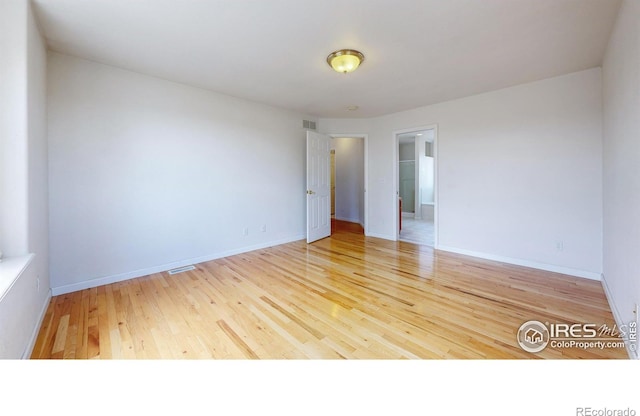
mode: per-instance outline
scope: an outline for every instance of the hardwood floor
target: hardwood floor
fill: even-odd
[[[437,251],[429,247],[365,237],[360,233],[339,224],[331,237],[309,245],[301,241],[199,264],[195,270],[174,275],[162,273],[54,297],[49,305],[31,358],[172,359],[370,359],[433,358],[437,359],[532,358],[627,358],[624,348],[612,349],[547,348],[535,355],[522,350],[515,339],[518,329],[524,321],[606,324],[613,328],[614,320],[599,282]]]

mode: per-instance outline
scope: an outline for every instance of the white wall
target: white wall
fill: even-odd
[[[127,71],[51,52],[49,56],[49,108],[51,275],[54,294],[76,290],[252,249],[303,238],[305,219],[304,132],[302,128],[302,115]],[[248,236],[242,235],[245,227],[249,230]]]
[[[607,50],[603,65],[604,125],[603,129],[604,217],[604,281],[611,305],[619,324],[626,324],[639,318],[632,313],[636,304],[640,303],[640,216],[640,21],[640,2],[633,0],[625,0],[622,5]]]
[[[333,146],[335,150],[336,178],[336,219],[358,223],[364,226],[364,139],[360,138],[333,138]]]
[[[40,302],[49,294],[50,285],[49,272],[49,200],[47,122],[46,93],[47,63],[47,54],[44,40],[39,31],[31,10],[28,16],[28,82],[27,87],[28,107],[28,122],[27,126],[28,148],[27,170],[28,178],[28,251],[35,254],[31,267],[38,281]]]
[[[26,138],[27,134],[27,27],[28,3],[24,0],[2,0],[0,5],[0,152],[0,250],[7,256],[16,256],[26,254],[28,249],[27,237],[27,142]]]
[[[44,42],[38,30],[28,0],[9,0],[0,2],[0,38],[1,46],[0,77],[2,84],[0,91],[0,147],[3,158],[0,164],[0,215],[3,219],[0,223],[0,249],[11,257],[0,263],[0,279],[9,279],[1,287],[8,288],[0,293],[0,358],[13,358],[28,357],[33,347],[41,319],[48,303],[49,295],[48,248],[48,202],[46,122],[46,54]]]
[[[48,288],[41,286],[41,291],[37,291],[35,284],[38,271],[35,265],[35,255],[6,258],[0,265],[0,275],[7,269],[12,269],[20,272],[10,288],[0,300],[0,359],[12,359],[29,358],[34,346],[41,320],[48,305]]]
[[[602,271],[602,216],[601,71],[597,68],[368,120],[320,119],[319,126],[323,132],[363,131],[369,134],[369,235],[395,239],[395,222],[394,131],[434,124],[438,124],[438,183],[439,247],[597,279]],[[562,241],[562,251],[556,249]]]

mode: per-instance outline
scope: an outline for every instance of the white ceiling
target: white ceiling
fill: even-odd
[[[319,117],[372,117],[599,66],[621,0],[208,0],[33,0],[39,23],[52,50],[127,69]],[[365,61],[355,73],[345,75],[333,72],[324,60],[329,53],[340,48],[356,48],[365,54]],[[347,111],[353,105],[360,107],[357,111]]]

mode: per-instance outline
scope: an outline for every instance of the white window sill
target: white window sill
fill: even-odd
[[[6,294],[11,288],[17,279],[30,263],[34,257],[34,253],[22,256],[3,258],[0,262],[0,302]]]

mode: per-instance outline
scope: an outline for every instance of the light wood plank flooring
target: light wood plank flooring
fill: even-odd
[[[601,358],[628,358],[624,349],[556,349],[549,347],[537,354],[527,353],[518,346],[515,334],[524,321],[615,324],[599,282],[545,272],[433,250],[429,247],[365,237],[350,226],[336,227],[333,236],[309,245],[301,241],[199,264],[196,270],[174,275],[161,273],[52,298],[38,336],[32,358],[171,359],[368,359]]]

